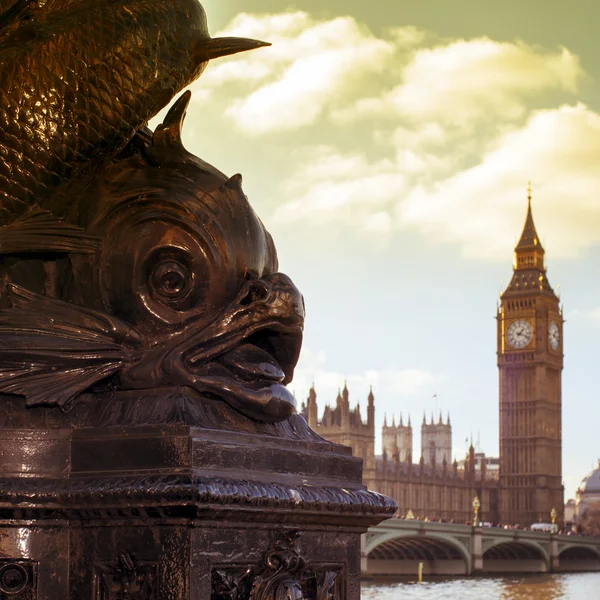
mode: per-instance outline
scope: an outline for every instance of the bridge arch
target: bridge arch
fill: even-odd
[[[368,540],[365,550],[365,554],[370,561],[407,561],[414,563],[423,562],[426,566],[435,563],[439,566],[435,569],[431,568],[430,572],[436,572],[440,574],[450,574],[460,570],[459,574],[469,574],[471,570],[471,556],[468,548],[453,536],[428,532],[424,535],[409,531],[389,532]],[[444,561],[448,561],[445,565],[451,565],[451,571],[444,572]],[[461,567],[456,563],[462,563]]]
[[[558,571],[600,571],[600,549],[596,546],[581,544],[575,542],[561,547],[558,553]]]
[[[504,572],[521,572],[525,571],[538,572],[549,572],[551,565],[551,561],[548,551],[540,544],[533,540],[525,540],[517,538],[510,540],[505,539],[491,540],[491,543],[485,544],[483,554],[483,570],[487,572],[498,570]]]
[[[560,550],[559,553],[559,559],[565,555],[579,553],[593,557],[600,560],[600,549],[599,547],[574,543],[563,546]]]

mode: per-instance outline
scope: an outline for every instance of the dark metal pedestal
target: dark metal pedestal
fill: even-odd
[[[360,534],[393,513],[395,505],[389,498],[366,490],[361,482],[362,460],[352,457],[348,448],[330,443],[317,436],[298,415],[280,424],[257,423],[229,410],[219,401],[204,401],[188,389],[170,389],[147,394],[124,393],[90,398],[68,416],[55,409],[23,409],[20,400],[6,400],[7,412],[0,417],[0,600],[48,599],[97,600],[138,599],[176,600],[308,598],[318,600],[358,599],[360,594]]]

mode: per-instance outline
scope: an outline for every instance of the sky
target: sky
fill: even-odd
[[[346,379],[352,404],[360,403],[363,416],[371,384],[376,398],[377,453],[384,416],[412,416],[415,455],[419,454],[422,413],[451,414],[455,458],[463,458],[471,437],[488,456],[498,454],[498,372],[496,364],[496,307],[502,287],[511,279],[513,248],[521,232],[526,214],[528,180],[532,186],[534,219],[546,253],[549,281],[559,293],[564,307],[563,436],[563,472],[566,500],[600,457],[600,116],[600,68],[597,24],[600,20],[600,4],[594,0],[555,1],[489,0],[296,0],[205,0],[211,34],[252,37],[271,42],[271,47],[213,62],[195,84],[183,135],[186,147],[227,174],[241,173],[249,200],[273,236],[279,252],[280,270],[290,276],[305,296],[307,317],[302,355],[291,388],[301,402],[314,382],[320,408],[334,399]]]

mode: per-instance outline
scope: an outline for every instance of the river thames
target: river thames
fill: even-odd
[[[477,578],[425,581],[421,584],[414,582],[364,582],[362,588],[362,600],[422,600],[426,599],[461,600],[594,600],[600,597],[600,573],[579,573],[573,574],[540,575],[488,578]]]

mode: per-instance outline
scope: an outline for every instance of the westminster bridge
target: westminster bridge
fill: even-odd
[[[363,576],[416,575],[421,562],[423,575],[462,575],[500,573],[528,573],[591,571],[600,571],[600,538],[511,529],[396,519],[390,519],[371,529],[362,536],[361,563]]]

